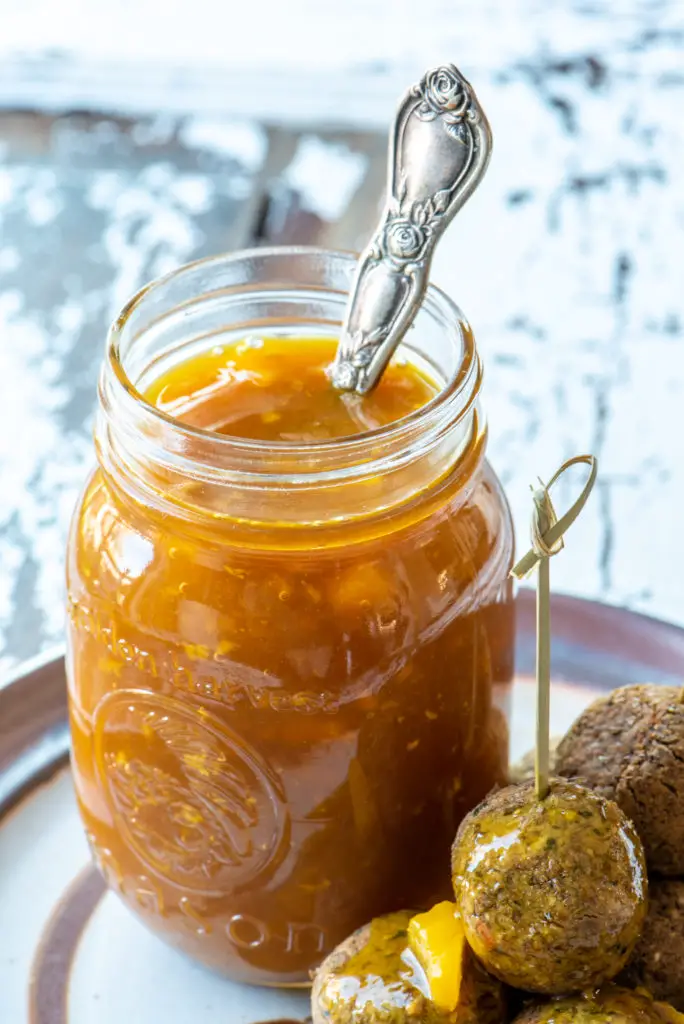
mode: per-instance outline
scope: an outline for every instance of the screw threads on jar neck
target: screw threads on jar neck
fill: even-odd
[[[304,333],[337,336],[355,263],[353,256],[311,249],[251,250],[189,265],[144,289],[127,305],[111,330],[100,385],[100,407],[96,429],[99,460],[112,481],[146,503],[185,518],[207,517],[257,526],[285,527],[333,525],[380,515],[415,499],[464,462],[480,463],[486,432],[479,404],[481,366],[470,329],[456,306],[437,289],[430,288],[403,354],[428,362],[445,384],[433,400],[408,417],[351,438],[303,443],[253,441],[201,430],[180,422],[147,403],[142,392],[161,366],[205,349],[217,335],[237,339],[255,330],[298,338]]]

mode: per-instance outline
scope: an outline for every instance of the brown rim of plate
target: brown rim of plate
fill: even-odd
[[[69,754],[69,739],[64,654],[61,649],[48,652],[43,656],[25,664],[0,690],[0,820],[25,795],[38,785],[48,780],[67,763]]]
[[[89,921],[105,893],[106,887],[104,880],[94,866],[87,866],[72,882],[55,906],[42,932],[32,961],[28,998],[28,1024],[68,1024],[68,993],[70,978],[80,940]]]

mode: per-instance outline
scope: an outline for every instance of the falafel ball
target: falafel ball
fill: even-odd
[[[311,1002],[313,1024],[432,1024],[501,1024],[506,1018],[506,1005],[503,986],[488,975],[477,961],[467,945],[463,943],[457,1006],[448,1008],[439,1007],[432,998],[428,980],[418,961],[410,952],[409,925],[413,917],[410,911],[386,915],[361,928],[337,947],[320,966],[314,977]]]
[[[567,778],[577,778],[602,795],[616,802],[634,823],[644,845],[649,869],[658,875],[673,876],[684,874],[684,707],[681,690],[674,687],[635,685],[619,689],[590,705],[576,721],[558,747],[556,773]]]
[[[646,994],[609,984],[597,992],[585,993],[574,997],[555,1000],[545,1003],[531,1005],[516,1018],[514,1024],[662,1024],[666,1018],[655,1003]]]
[[[648,886],[643,847],[633,826],[616,804],[576,783],[554,778],[547,798],[538,801],[532,781],[496,791],[462,821],[452,848],[452,876],[456,898],[469,944],[488,971],[512,987],[532,992],[556,995],[596,987],[616,976],[627,962],[637,942],[646,913]]]
[[[649,889],[649,904],[647,917],[634,953],[621,978],[626,983],[647,989],[656,999],[669,1003],[679,1011],[684,1013],[684,879],[651,879]]]

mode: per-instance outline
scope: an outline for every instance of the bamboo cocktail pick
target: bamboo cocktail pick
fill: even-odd
[[[536,671],[537,693],[535,759],[535,778],[537,798],[542,801],[549,792],[550,646],[550,558],[564,548],[564,534],[581,513],[593,488],[597,474],[597,459],[592,455],[581,455],[564,462],[545,486],[540,479],[540,488],[532,489],[534,506],[531,528],[532,546],[525,556],[518,561],[511,571],[511,575],[520,580],[524,579],[538,566],[536,609]],[[590,466],[589,476],[579,497],[566,513],[558,520],[549,491],[568,469],[579,464]]]

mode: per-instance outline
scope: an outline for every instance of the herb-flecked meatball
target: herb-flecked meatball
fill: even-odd
[[[452,850],[452,872],[455,894],[468,942],[487,970],[511,986],[531,992],[558,995],[595,987],[616,976],[628,960],[638,939],[647,909],[647,880],[643,848],[634,827],[617,805],[573,782],[553,778],[548,796],[539,802],[532,781],[495,792],[465,818],[459,829]]]
[[[634,953],[621,979],[630,984],[647,989],[656,999],[669,1003],[679,1011],[684,1013],[684,879],[652,879],[649,885],[649,905],[647,917]]]
[[[665,1012],[645,994],[613,985],[609,985],[598,991],[530,1006],[516,1018],[514,1024],[663,1024],[668,1018]]]
[[[609,799],[615,800],[635,825],[644,845],[649,869],[655,873],[670,876],[684,875],[684,705],[681,689],[648,685],[634,685],[615,690],[608,696],[592,703],[576,721],[558,747],[556,774],[569,778],[577,778]]]
[[[446,1010],[434,1005],[426,977],[415,958],[409,952],[408,927],[412,916],[411,912],[397,912],[375,920],[352,935],[333,951],[316,972],[312,990],[312,1024],[503,1024],[506,1015],[503,985],[488,975],[465,944],[457,1009]]]

